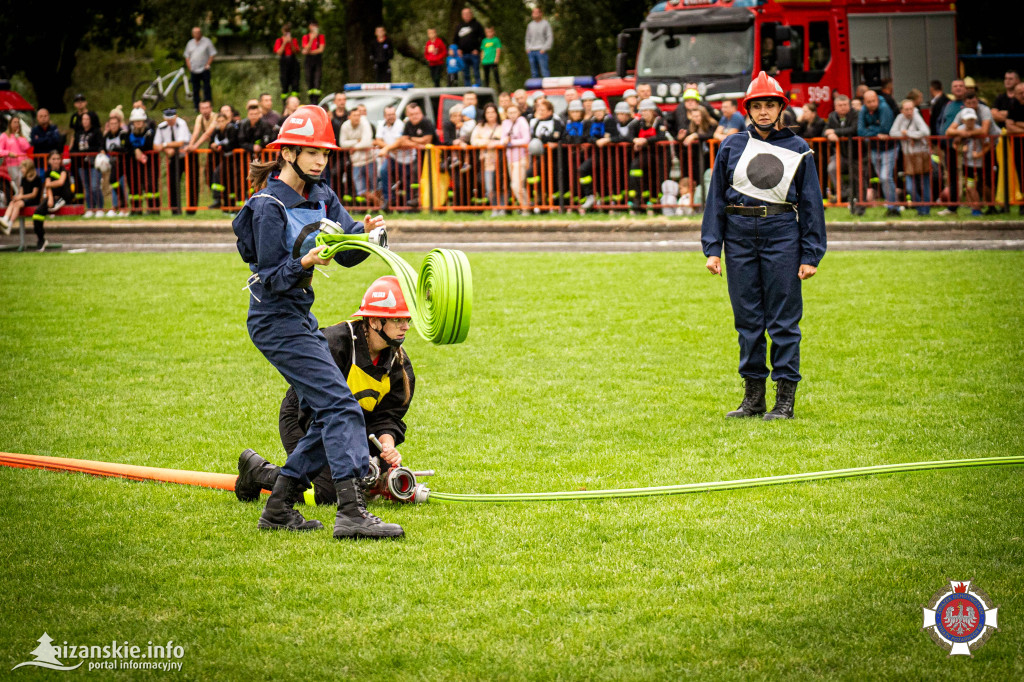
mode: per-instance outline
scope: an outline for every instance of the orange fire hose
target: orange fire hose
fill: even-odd
[[[156,481],[206,487],[233,491],[237,475],[228,474],[193,471],[105,462],[23,454],[0,453],[0,465],[17,468],[38,469],[84,473],[98,476],[123,478],[139,481]]]

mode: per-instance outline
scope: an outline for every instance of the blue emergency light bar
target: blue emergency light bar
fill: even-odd
[[[344,85],[345,92],[358,91],[387,90],[407,90],[416,86],[412,83],[349,83]]]
[[[529,90],[534,90],[548,88],[564,88],[573,87],[592,88],[596,83],[596,78],[592,76],[567,76],[565,77],[531,78],[525,82],[525,88]]]

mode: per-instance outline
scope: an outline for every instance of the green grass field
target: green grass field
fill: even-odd
[[[590,502],[371,506],[384,520],[402,523],[408,536],[398,543],[337,542],[326,532],[297,535],[258,533],[259,504],[242,505],[224,491],[0,467],[0,544],[4,589],[0,615],[0,671],[27,660],[44,630],[58,643],[173,642],[184,647],[180,676],[191,679],[371,679],[375,680],[953,678],[1005,680],[1024,678],[1024,471],[1017,467],[917,473],[688,496]],[[432,347],[416,337],[407,344],[419,377],[404,457],[412,467],[438,470],[429,487],[446,492],[506,492],[613,488],[721,480],[895,462],[1024,454],[1024,288],[1024,254],[1017,252],[831,253],[805,291],[802,382],[792,423],[724,420],[742,394],[725,280],[705,274],[700,254],[470,254],[475,283],[472,332],[462,346]],[[203,254],[0,255],[0,450],[232,473],[245,446],[280,462],[276,412],[286,384],[250,343],[245,330],[245,268],[236,256]],[[948,658],[921,629],[923,604],[948,580],[970,578],[998,604],[1001,628],[973,657]],[[321,324],[345,318],[384,265],[373,262],[316,282]],[[11,677],[53,676],[39,668],[20,668]],[[332,509],[306,511],[330,526]],[[146,676],[138,671],[104,672],[103,678]]]

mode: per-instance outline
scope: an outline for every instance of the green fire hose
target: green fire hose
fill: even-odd
[[[659,496],[751,488],[792,483],[884,474],[902,473],[927,470],[1019,465],[1024,464],[1024,456],[993,457],[881,465],[738,480],[625,489],[536,493],[484,494],[460,494],[429,491],[428,500],[456,502],[556,501]]]
[[[386,248],[370,242],[367,234],[334,234],[321,232],[316,238],[316,244],[329,246],[320,255],[324,258],[329,258],[344,250],[360,250],[378,256],[392,269],[399,282],[412,316],[413,325],[422,338],[434,344],[454,344],[464,342],[469,332],[472,302],[472,279],[470,265],[463,251],[437,248],[429,252],[418,274],[406,261]]]

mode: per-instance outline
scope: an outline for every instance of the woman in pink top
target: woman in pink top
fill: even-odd
[[[529,213],[525,181],[528,162],[526,148],[531,136],[528,122],[522,117],[518,105],[512,104],[507,108],[507,118],[502,124],[502,142],[506,147],[506,159],[508,163],[508,175],[511,192],[517,200],[524,215]]]
[[[27,154],[30,148],[30,141],[22,134],[20,117],[12,115],[5,132],[0,133],[0,154],[12,186],[11,196],[20,190],[20,182],[22,175],[20,167],[21,162],[27,159]]]

